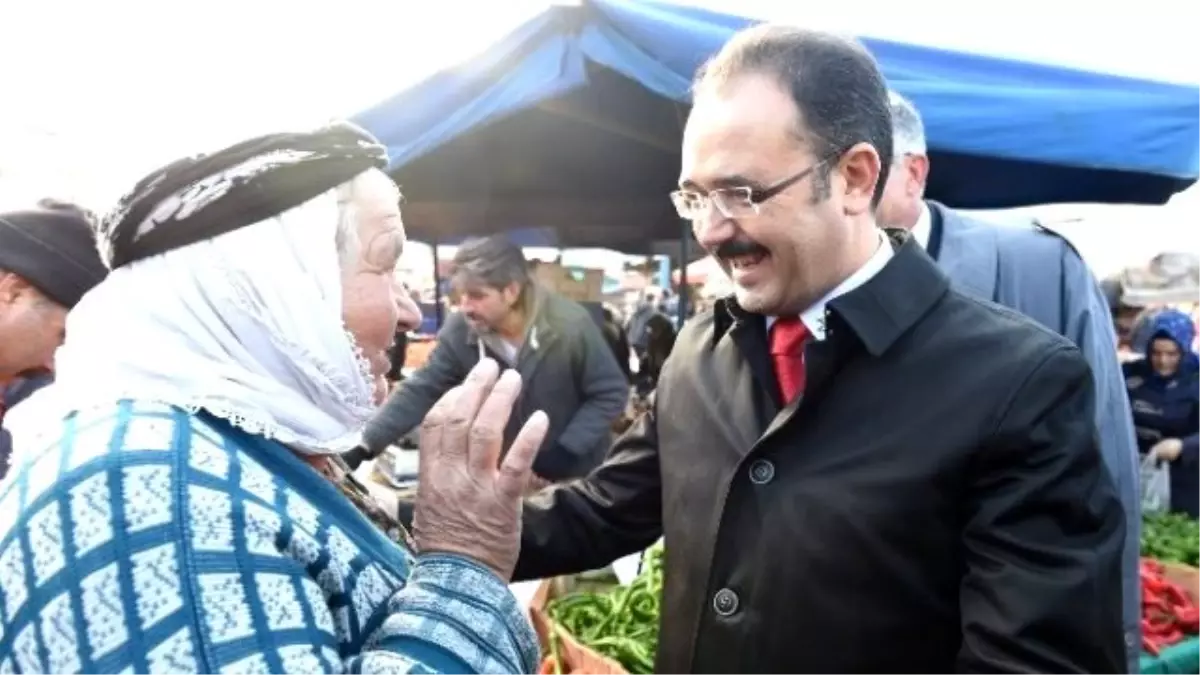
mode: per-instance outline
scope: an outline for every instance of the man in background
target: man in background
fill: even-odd
[[[661,297],[657,289],[651,288],[644,291],[641,301],[630,318],[627,331],[631,347],[637,358],[637,370],[634,381],[640,395],[645,395],[654,389],[662,366],[674,343],[676,327],[672,314],[668,314],[666,307],[669,290],[663,288]]]
[[[1138,567],[1140,520],[1138,465],[1131,413],[1117,356],[1111,314],[1104,294],[1086,264],[1065,238],[1035,222],[1026,227],[996,226],[961,214],[923,196],[930,167],[922,118],[911,102],[892,91],[890,98],[895,152],[891,172],[878,213],[880,226],[906,228],[948,275],[958,290],[1010,307],[1030,317],[1074,342],[1090,364],[1096,384],[1095,416],[1104,462],[1114,481],[1126,515],[1126,542],[1123,560],[1125,641],[1132,669],[1136,666],[1141,644],[1139,630],[1140,608]]]
[[[99,258],[93,227],[94,217],[86,210],[70,203],[44,198],[37,208],[0,214],[0,382],[3,386],[0,404],[0,416],[52,380],[54,352],[63,342],[67,312],[92,288],[106,277],[107,270]],[[0,476],[7,472],[12,448],[8,432],[0,429]]]
[[[602,334],[627,381],[632,382],[633,377],[630,369],[631,349],[626,330],[619,319],[617,310],[606,302],[602,307]]]
[[[630,316],[626,326],[627,333],[631,348],[639,360],[644,358],[648,337],[647,324],[651,317],[662,314],[660,307],[660,297],[656,288],[646,288],[642,293],[640,300]]]
[[[505,448],[528,418],[539,408],[548,414],[551,428],[533,466],[539,485],[584,476],[602,461],[611,441],[610,428],[626,408],[629,384],[595,322],[583,307],[536,283],[521,248],[501,237],[465,241],[455,255],[452,285],[460,300],[460,311],[448,315],[426,364],[403,382],[364,430],[362,445],[346,455],[352,466],[369,457],[374,457],[417,426],[440,396],[461,383],[473,366],[487,356],[522,375],[521,397],[507,428]]]

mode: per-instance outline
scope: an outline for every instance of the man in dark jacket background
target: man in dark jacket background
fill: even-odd
[[[505,448],[532,413],[540,409],[548,414],[551,426],[533,469],[540,483],[551,483],[585,475],[602,461],[611,443],[610,428],[627,406],[628,382],[594,320],[582,306],[546,289],[535,281],[521,249],[501,236],[463,242],[454,258],[453,289],[460,295],[459,311],[448,316],[427,363],[402,383],[364,430],[362,445],[347,455],[351,464],[376,455],[420,424],[427,412],[442,395],[461,382],[473,366],[486,355],[498,361],[502,368],[515,368],[522,376],[523,390],[507,429]]]
[[[63,342],[66,316],[84,294],[105,278],[107,270],[100,259],[95,240],[92,214],[79,206],[58,200],[43,199],[36,208],[0,214],[0,381],[4,387],[0,416],[52,380],[53,354]],[[12,450],[8,431],[0,429],[0,477],[7,471]]]
[[[649,337],[646,325],[651,317],[663,315],[663,311],[657,291],[653,289],[646,289],[642,293],[637,305],[627,322],[626,329],[631,347],[636,355],[640,360],[644,355]]]

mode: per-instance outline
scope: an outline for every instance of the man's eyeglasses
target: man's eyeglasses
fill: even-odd
[[[809,167],[766,188],[754,188],[747,186],[715,189],[705,193],[682,189],[671,192],[670,197],[680,218],[693,221],[705,217],[711,207],[715,207],[725,218],[736,219],[757,216],[761,205],[807,177],[828,161],[837,157],[839,153],[833,153]]]

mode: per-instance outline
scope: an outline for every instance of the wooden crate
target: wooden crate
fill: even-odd
[[[565,579],[544,579],[532,598],[529,609],[532,623],[537,634],[544,655],[550,655],[550,636],[552,631],[556,631],[559,639],[559,656],[562,662],[562,673],[571,672],[601,675],[628,675],[628,671],[618,662],[580,643],[564,629],[549,617],[545,608],[549,601],[565,592]]]
[[[602,291],[604,279],[604,270],[587,268],[567,267],[553,263],[542,263],[535,268],[535,275],[539,282],[551,290],[569,299],[579,302],[598,302],[602,300]]]
[[[1163,576],[1167,580],[1182,587],[1192,600],[1194,602],[1200,603],[1200,569],[1179,563],[1163,562]]]

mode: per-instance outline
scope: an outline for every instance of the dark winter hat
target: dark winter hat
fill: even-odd
[[[216,152],[178,160],[144,177],[118,204],[98,229],[102,257],[114,269],[135,261],[215,237],[284,212],[310,200],[368,170],[387,167],[387,150],[368,132],[348,122],[338,122],[310,132],[269,134],[244,141]]]
[[[4,213],[0,213],[0,270],[17,274],[52,300],[69,309],[75,306],[82,296],[104,279],[108,272],[99,255],[93,226],[82,209],[56,205],[52,208],[42,208]]]

